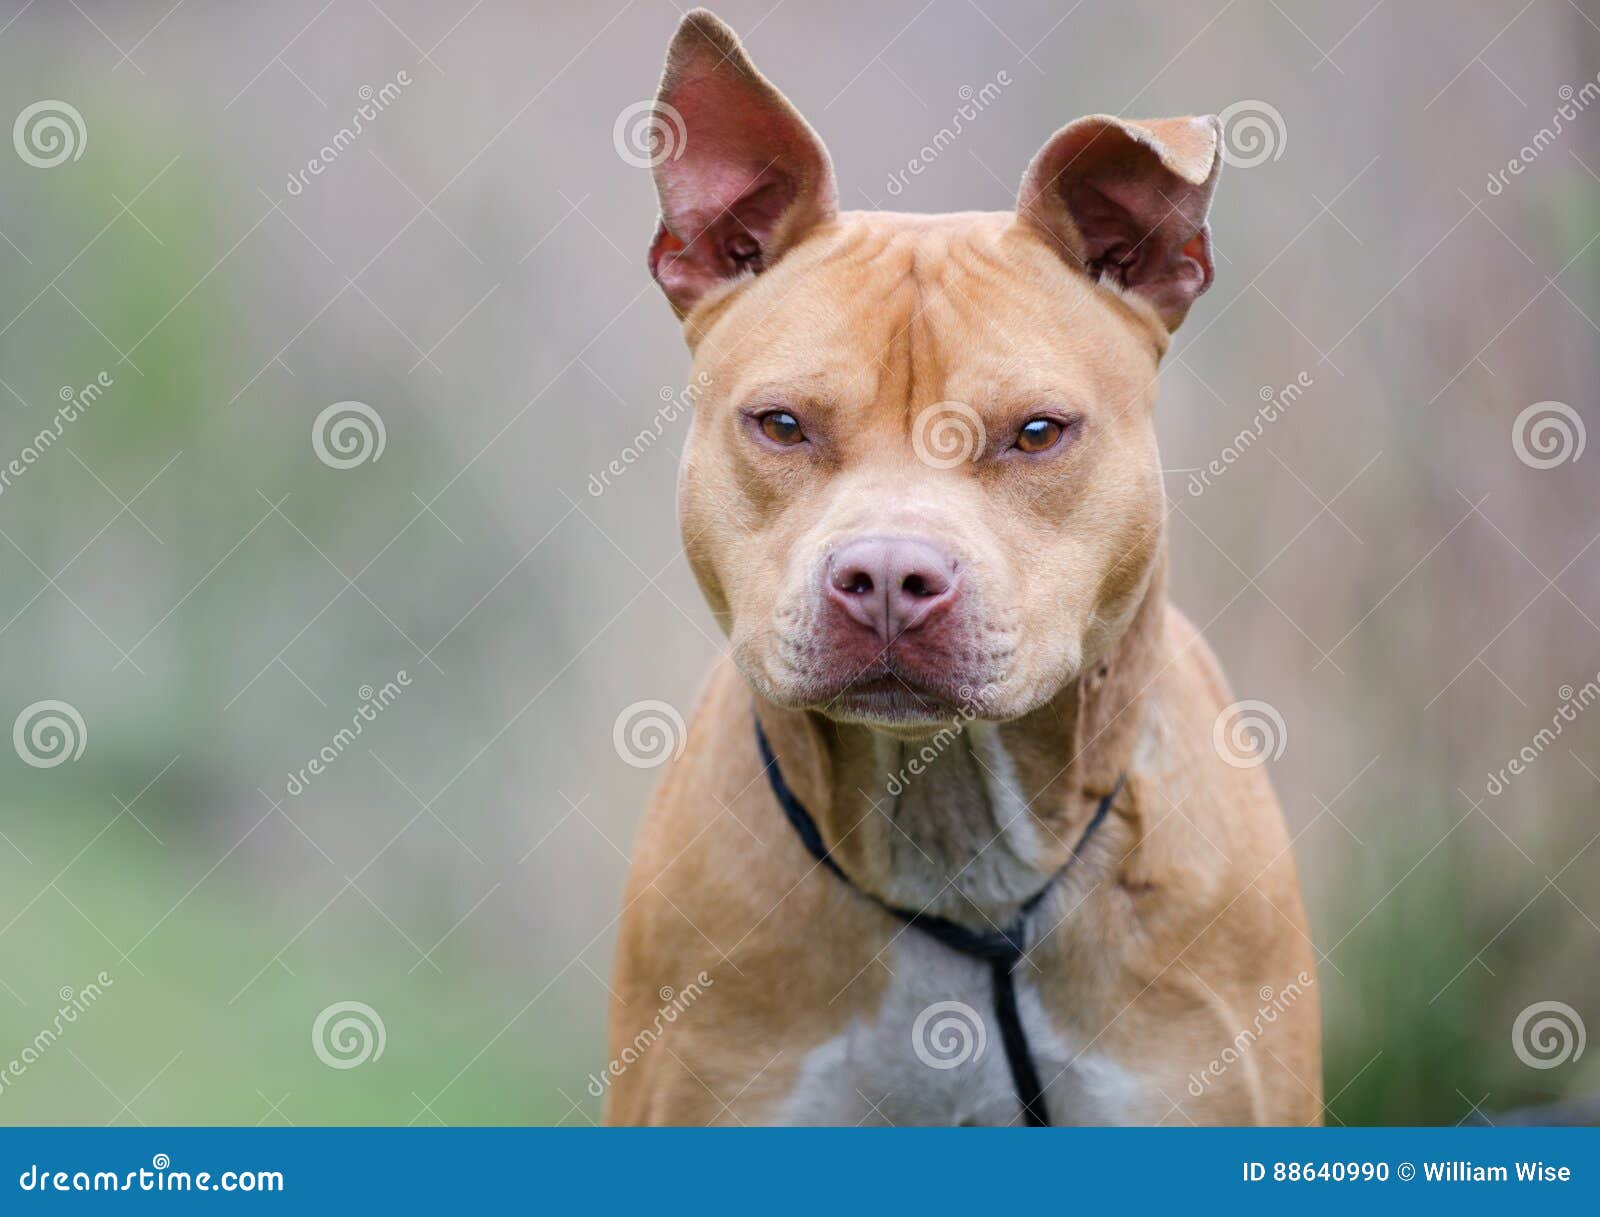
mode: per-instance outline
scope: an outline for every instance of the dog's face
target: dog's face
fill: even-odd
[[[1138,126],[1096,117],[1061,130],[1029,167],[1017,213],[920,216],[837,212],[829,159],[809,127],[749,63],[730,32],[707,13],[693,13],[674,39],[658,105],[667,145],[658,146],[662,217],[650,266],[684,321],[695,356],[695,412],[680,474],[680,516],[690,562],[748,680],[772,701],[915,734],[962,713],[989,719],[1013,718],[1048,702],[1107,650],[1140,602],[1159,545],[1164,503],[1152,416],[1156,368],[1170,332],[1211,277],[1205,213],[1218,168],[1215,121],[1183,119]]]
[[[747,675],[762,693],[783,704],[823,707],[836,716],[880,721],[947,722],[957,705],[985,717],[1011,717],[1053,696],[1115,636],[1137,600],[1161,531],[1162,491],[1150,409],[1156,354],[1153,335],[1130,310],[1066,268],[1045,241],[1009,216],[968,216],[932,221],[879,215],[844,217],[809,238],[732,298],[696,347],[698,396],[680,484],[681,515],[688,555]]]

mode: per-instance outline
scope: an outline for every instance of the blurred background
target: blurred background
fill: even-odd
[[[580,6],[498,0],[0,1],[0,209],[0,729],[16,724],[0,756],[0,1067],[0,1122],[584,1122],[597,1118],[606,989],[627,852],[655,771],[614,737],[644,701],[686,713],[721,643],[681,555],[672,509],[687,354],[643,262],[656,204],[630,125],[651,95],[679,10],[663,0]],[[1240,697],[1268,702],[1284,724],[1273,774],[1293,833],[1319,954],[1329,1123],[1445,1123],[1600,1090],[1600,1051],[1580,1052],[1600,1013],[1600,513],[1596,511],[1600,415],[1600,13],[1590,0],[1489,4],[928,0],[864,5],[730,0],[718,10],[829,143],[846,208],[1009,209],[1021,171],[1052,130],[1082,113],[1224,113],[1231,147],[1213,215],[1218,274],[1166,361],[1159,410],[1176,600],[1206,632]]]

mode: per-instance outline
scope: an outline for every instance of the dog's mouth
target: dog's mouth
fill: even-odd
[[[819,702],[815,708],[834,719],[886,726],[914,727],[945,723],[971,714],[965,708],[969,700],[957,686],[948,688],[885,664],[857,675]]]

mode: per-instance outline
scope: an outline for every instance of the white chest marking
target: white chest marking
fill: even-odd
[[[993,725],[971,721],[921,746],[880,739],[878,759],[883,783],[892,804],[893,829],[887,839],[891,862],[885,895],[893,904],[971,921],[975,907],[999,924],[1009,920],[1021,902],[1047,884],[1063,861],[1058,850],[1052,854],[1017,782],[1015,766]]]
[[[916,931],[908,930],[890,946],[886,960],[893,972],[883,1004],[870,1020],[859,1020],[807,1054],[794,1087],[772,1119],[779,1124],[1008,1125],[1022,1120],[994,1010],[990,969],[986,963],[962,955]],[[1023,967],[1017,978],[1019,1010],[1053,1124],[1119,1124],[1139,1119],[1151,1100],[1138,1078],[1103,1053],[1083,1050],[1050,1024]]]

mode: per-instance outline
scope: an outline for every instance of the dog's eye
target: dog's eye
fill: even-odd
[[[1064,430],[1062,424],[1051,418],[1038,417],[1025,422],[1019,432],[1016,442],[1016,448],[1028,453],[1036,453],[1048,450],[1058,442]]]
[[[798,421],[791,413],[781,410],[775,410],[761,415],[758,421],[763,434],[775,443],[785,446],[792,446],[803,442],[806,437]]]

